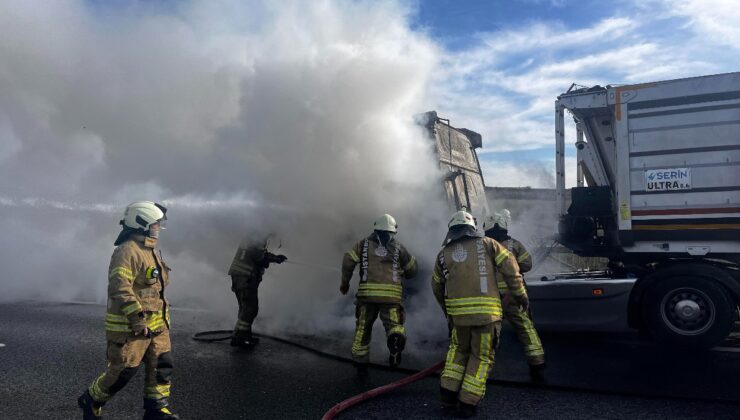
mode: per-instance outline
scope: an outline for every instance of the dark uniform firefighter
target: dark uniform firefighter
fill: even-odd
[[[403,292],[403,280],[415,277],[417,270],[416,260],[395,237],[397,226],[395,219],[387,213],[374,222],[374,232],[354,245],[343,257],[340,291],[343,295],[348,292],[350,280],[356,265],[360,264],[359,273],[360,279],[356,299],[356,329],[352,347],[353,360],[361,371],[365,370],[369,361],[369,356],[372,328],[376,318],[380,317],[386,332],[387,344],[390,352],[389,363],[392,367],[400,364],[402,351],[405,347],[406,337],[404,325]]]
[[[162,205],[147,201],[138,201],[127,206],[122,222],[123,228],[116,241],[108,273],[108,298],[105,324],[107,343],[107,370],[97,377],[78,400],[78,404],[83,411],[83,420],[101,419],[103,405],[130,381],[143,361],[145,366],[144,397],[145,420],[180,419],[169,410],[170,378],[173,367],[171,355],[169,307],[163,293],[169,282],[169,268],[155,249],[165,216],[166,210]]]
[[[231,341],[231,345],[245,349],[251,349],[256,345],[258,340],[252,335],[252,324],[258,313],[259,306],[258,301],[258,287],[261,282],[265,269],[272,263],[280,264],[287,260],[286,256],[273,254],[267,250],[267,239],[260,240],[246,239],[238,248],[228,272],[232,279],[232,290],[235,294],[239,305],[238,316]]]
[[[533,378],[541,379],[545,365],[544,352],[540,339],[532,321],[530,312],[521,310],[519,306],[512,303],[507,286],[503,281],[499,281],[498,288],[504,298],[503,303],[504,316],[514,328],[517,336],[523,347],[526,358],[530,368],[530,373]],[[511,216],[507,209],[502,212],[487,216],[483,225],[486,235],[502,244],[516,259],[522,274],[532,269],[532,258],[522,243],[508,235],[508,224]]]
[[[495,350],[498,344],[502,317],[501,297],[497,285],[502,281],[506,284],[515,302],[526,311],[529,302],[516,261],[511,253],[500,244],[477,231],[473,217],[463,210],[454,214],[448,225],[449,230],[437,259],[432,276],[432,290],[451,325],[451,338],[444,369],[441,376],[441,397],[444,404],[449,407],[459,404],[460,414],[465,417],[474,416],[478,405],[485,393],[488,374],[494,362]]]

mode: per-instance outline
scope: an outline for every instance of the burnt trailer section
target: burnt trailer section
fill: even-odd
[[[418,115],[416,119],[417,123],[424,128],[429,138],[433,143],[439,162],[439,167],[444,172],[443,178],[444,190],[446,201],[452,211],[464,209],[477,217],[481,217],[489,213],[484,181],[476,150],[482,147],[482,136],[474,131],[463,128],[452,127],[449,120],[438,117],[435,110]]]
[[[560,220],[560,242],[580,255],[607,257],[615,276],[633,274],[638,278],[630,295],[629,318],[631,326],[647,329],[664,341],[686,345],[704,347],[712,346],[727,336],[736,318],[740,292],[740,73],[723,74],[631,85],[584,88],[573,86],[555,101],[556,131],[556,182]],[[565,112],[573,116],[576,130],[577,170],[577,187],[572,190],[572,203],[565,208]]]

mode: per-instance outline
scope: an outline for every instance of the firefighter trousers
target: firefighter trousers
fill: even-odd
[[[173,362],[171,356],[171,346],[169,330],[165,330],[148,338],[131,334],[127,337],[114,340],[107,340],[107,369],[93,381],[88,390],[93,399],[101,405],[110,399],[128,383],[135,375],[142,361],[145,365],[144,394],[144,409],[156,409],[169,406],[169,402]]]
[[[234,330],[234,335],[237,339],[251,334],[253,321],[257,317],[259,308],[258,295],[258,289],[259,281],[253,278],[244,276],[232,276],[232,289],[236,296],[238,303],[238,318]]]
[[[459,402],[477,406],[485,394],[488,375],[494,363],[495,350],[498,344],[501,328],[501,322],[497,321],[483,326],[453,326],[449,348],[441,378],[441,387],[450,391],[458,393]]]
[[[511,325],[515,330],[516,335],[523,348],[527,362],[531,366],[540,365],[545,363],[543,347],[537,332],[532,321],[531,313],[522,311],[520,306],[516,304],[510,296],[503,300],[503,307],[504,317]]]
[[[405,329],[403,325],[405,316],[403,306],[400,304],[357,302],[356,309],[356,328],[352,348],[352,356],[355,361],[359,363],[368,363],[372,329],[375,321],[379,315],[386,332],[386,338],[392,334],[398,334],[405,338]]]

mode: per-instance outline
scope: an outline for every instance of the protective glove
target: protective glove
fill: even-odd
[[[287,260],[287,258],[286,256],[281,254],[282,255],[277,255],[275,258],[275,262],[278,264],[282,264],[283,262]]]
[[[525,295],[526,296],[522,296],[517,299],[521,307],[522,311],[523,312],[528,312],[530,303],[528,297]]]
[[[505,309],[509,305],[511,300],[511,296],[510,293],[504,293],[502,299],[502,305]]]
[[[340,285],[340,292],[342,295],[346,295],[348,293],[349,289],[349,283],[347,282],[342,282]]]
[[[148,337],[150,336],[150,332],[147,326],[144,316],[143,312],[138,312],[140,313],[132,314],[129,318],[132,330],[135,336],[139,336]]]

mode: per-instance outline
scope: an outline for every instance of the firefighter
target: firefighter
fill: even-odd
[[[403,278],[410,279],[417,275],[417,261],[395,237],[397,230],[397,223],[391,215],[384,214],[374,222],[374,232],[360,241],[344,254],[342,266],[342,275],[340,291],[344,296],[348,293],[350,280],[355,268],[359,264],[359,285],[356,297],[356,328],[352,348],[352,356],[360,373],[366,371],[369,360],[369,351],[372,329],[375,320],[379,315],[386,332],[386,340],[389,351],[389,364],[394,367],[399,365],[406,340],[404,324],[403,291]]]
[[[124,218],[120,222],[123,228],[115,242],[116,247],[113,253],[108,273],[108,299],[105,323],[107,343],[107,368],[78,399],[78,405],[83,411],[83,420],[101,419],[103,405],[127,384],[136,373],[143,360],[145,366],[144,397],[145,420],[179,419],[170,409],[170,378],[173,367],[171,354],[169,305],[163,293],[169,282],[170,267],[162,260],[161,251],[155,251],[160,232],[166,219],[164,206],[150,201],[139,201],[131,204],[125,209]]]
[[[523,311],[516,305],[512,305],[507,286],[504,282],[499,281],[498,286],[499,290],[504,297],[503,302],[504,316],[514,328],[517,336],[523,347],[532,378],[536,380],[542,380],[545,366],[544,351],[540,340],[531,318],[531,312]],[[508,224],[510,220],[510,214],[507,209],[502,212],[487,216],[484,221],[483,228],[487,236],[499,242],[511,252],[516,259],[522,273],[530,271],[532,267],[532,258],[525,248],[522,243],[508,235]]]
[[[228,272],[232,279],[232,290],[235,294],[239,305],[238,317],[231,340],[231,345],[246,350],[250,350],[257,344],[258,340],[252,333],[252,324],[258,313],[259,306],[258,301],[258,288],[265,270],[272,263],[282,264],[288,258],[284,255],[276,255],[267,250],[268,242],[267,238],[256,240],[247,237],[239,246]]]
[[[497,284],[502,281],[507,284],[509,292],[517,304],[526,312],[529,302],[516,261],[509,251],[500,244],[477,231],[473,217],[465,211],[457,211],[448,224],[449,230],[443,244],[443,250],[438,254],[432,276],[432,286],[433,292],[452,328],[450,344],[441,378],[441,400],[446,407],[454,407],[457,403],[462,417],[470,417],[476,414],[478,404],[485,394],[487,377],[494,362],[495,350],[499,342],[502,314],[501,296]]]

